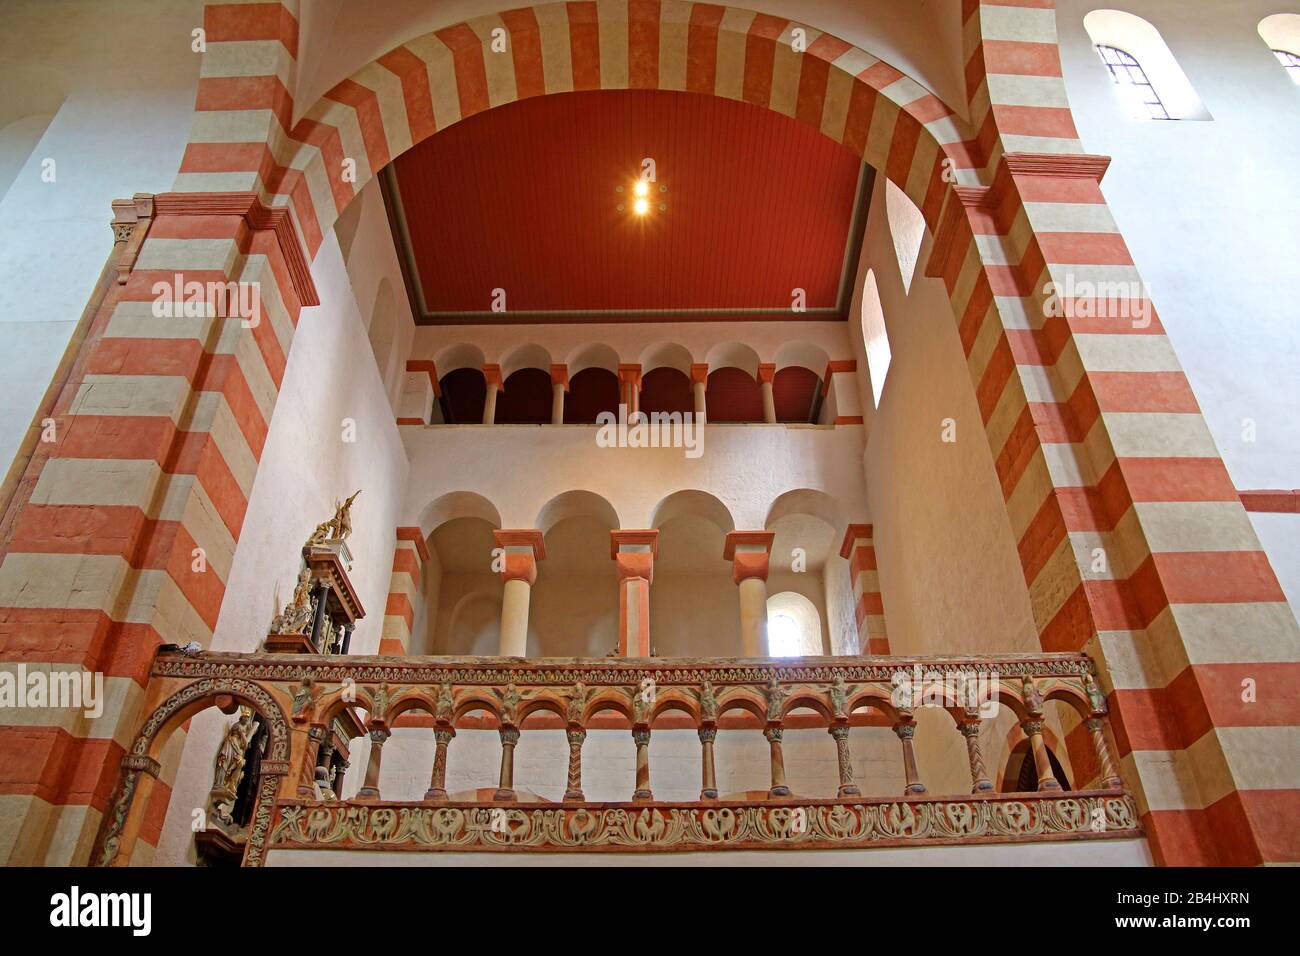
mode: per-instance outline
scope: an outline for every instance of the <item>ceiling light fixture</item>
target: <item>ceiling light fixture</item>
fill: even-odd
[[[649,190],[649,185],[645,179],[638,179],[634,186],[634,194],[639,197],[644,197],[648,196]]]
[[[633,208],[634,212],[639,216],[643,216],[649,211],[649,204],[647,199],[643,198],[638,198],[634,201]]]

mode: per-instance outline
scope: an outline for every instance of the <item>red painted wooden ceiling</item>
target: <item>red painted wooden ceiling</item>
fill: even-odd
[[[768,310],[768,317],[789,319],[792,288],[807,290],[807,318],[843,318],[842,286],[846,248],[860,241],[861,217],[853,230],[861,162],[855,155],[803,123],[751,104],[697,94],[657,91],[598,91],[537,97],[487,111],[448,127],[395,160],[396,203],[409,240],[408,267],[427,321],[501,320],[490,311],[493,289],[505,289],[507,311],[549,313],[509,317],[514,321],[538,321],[757,318],[756,313],[702,314],[691,310]],[[649,215],[633,215],[631,189],[645,156],[655,159],[657,181],[651,188]],[[637,315],[648,310],[672,310],[665,315]]]

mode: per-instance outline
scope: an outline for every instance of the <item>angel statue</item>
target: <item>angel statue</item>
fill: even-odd
[[[300,574],[291,600],[281,613],[273,618],[270,630],[271,634],[300,634],[308,631],[315,615],[311,597],[312,583],[312,575],[310,569],[304,568]]]
[[[328,520],[319,524],[313,532],[306,543],[308,547],[323,544],[329,541],[340,541],[345,540],[350,536],[352,529],[350,511],[352,505],[362,491],[358,491],[341,503],[336,500],[334,515]]]

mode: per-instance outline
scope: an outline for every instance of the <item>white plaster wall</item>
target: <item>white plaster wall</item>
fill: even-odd
[[[1190,381],[1234,483],[1240,489],[1292,489],[1300,485],[1300,327],[1295,320],[1295,304],[1300,298],[1300,183],[1294,158],[1300,153],[1300,93],[1256,31],[1259,21],[1272,13],[1300,13],[1297,0],[1133,0],[1118,5],[1081,0],[1057,0],[1064,79],[1085,150],[1114,157],[1101,186]],[[1166,122],[1136,120],[1129,117],[1083,26],[1083,17],[1093,9],[1110,5],[1138,15],[1156,27],[1214,120]],[[1300,516],[1269,516],[1254,521],[1265,549],[1294,608],[1300,596]],[[1254,421],[1255,441],[1246,440],[1246,420]]]
[[[0,467],[7,469],[45,391],[112,246],[111,201],[137,193],[169,190],[188,138],[197,85],[200,56],[190,50],[190,30],[202,24],[202,0],[6,0],[0,42],[0,128],[25,116],[55,113],[0,202]],[[54,159],[55,182],[42,182],[42,160]]]
[[[649,528],[656,504],[675,491],[693,489],[713,494],[729,509],[738,530],[763,529],[771,503],[785,491],[808,488],[829,493],[847,521],[866,521],[866,497],[858,464],[864,434],[860,425],[826,428],[814,426],[710,424],[704,427],[703,455],[687,459],[683,449],[598,447],[596,425],[556,426],[471,425],[403,426],[400,431],[410,459],[412,478],[399,523],[425,528],[427,506],[446,493],[470,490],[488,499],[499,510],[503,528],[533,528],[544,505],[559,493],[586,489],[609,501],[623,529]]]
[[[365,331],[336,240],[328,237],[312,267],[323,305],[302,311],[233,564],[211,649],[250,653],[261,645],[273,615],[288,601],[301,566],[301,547],[317,523],[332,515],[336,499],[363,489],[352,510],[354,532],[349,542],[355,560],[350,576],[367,614],[358,626],[350,648],[357,654],[377,654],[394,550],[398,510],[407,475],[406,459],[388,401],[373,362],[354,362],[355,355],[369,355]],[[211,708],[194,717],[155,861],[161,865],[192,862],[191,811],[204,806],[219,738],[232,719]],[[355,441],[344,441],[343,420],[355,419]]]
[[[942,281],[916,272],[909,292],[905,292],[884,206],[884,188],[880,180],[873,197],[859,278],[870,268],[875,274],[893,357],[880,402],[871,422],[865,466],[890,651],[896,654],[974,653],[1039,649],[1023,575],[952,312]],[[943,420],[955,421],[956,442],[942,441]],[[930,239],[927,235],[918,261],[928,261]]]

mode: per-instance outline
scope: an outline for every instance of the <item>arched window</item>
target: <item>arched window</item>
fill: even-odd
[[[1288,74],[1296,84],[1300,85],[1300,55],[1286,50],[1274,49],[1273,52],[1279,61],[1288,72]]]
[[[1172,118],[1160,97],[1137,59],[1125,51],[1112,46],[1098,45],[1096,48],[1116,84],[1124,88],[1126,95],[1130,97],[1135,108],[1142,109],[1153,119],[1168,120]]]
[[[817,609],[807,597],[791,590],[771,595],[768,600],[768,643],[770,657],[817,656],[823,654],[821,623]]]
[[[1153,24],[1133,14],[1113,9],[1092,10],[1084,17],[1083,24],[1096,50],[1134,118],[1159,120],[1208,121],[1212,118],[1159,31]]]
[[[1300,85],[1300,14],[1274,14],[1263,19],[1258,26],[1259,34],[1289,75],[1293,82]]]

